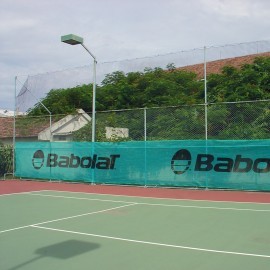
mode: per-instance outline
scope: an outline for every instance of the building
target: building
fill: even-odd
[[[45,129],[39,132],[38,135],[38,140],[41,141],[72,141],[72,136],[73,132],[77,131],[86,125],[86,124],[91,122],[91,117],[81,109],[79,109],[78,111],[77,109],[77,114],[72,115],[68,115],[56,122],[52,123],[51,127],[49,126]]]
[[[91,117],[81,109],[79,109],[76,114],[72,115],[71,114],[64,117],[57,121],[52,120],[51,127],[49,117],[26,117],[24,116],[16,118],[16,137],[16,142],[46,141],[72,141],[72,133],[80,129],[86,125],[86,124],[91,122]],[[14,118],[5,116],[3,117],[0,116],[0,141],[4,144],[12,144],[13,142],[14,122]]]
[[[22,116],[16,118],[15,128],[16,134],[16,142],[28,142],[43,141],[64,142],[73,141],[73,133],[79,130],[89,123],[91,123],[91,117],[85,112],[81,109],[78,109],[76,114],[72,114],[65,116],[56,121],[53,116],[50,123],[50,116],[36,117]],[[14,118],[9,116],[0,117],[0,143],[7,144],[13,144],[14,122]],[[105,127],[105,133],[106,139],[111,140],[115,140],[119,138],[128,138],[129,134],[129,130],[127,128],[123,128]]]

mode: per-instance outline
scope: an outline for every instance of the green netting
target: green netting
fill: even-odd
[[[46,142],[16,143],[16,176],[26,178],[52,179],[70,181],[79,181],[95,183],[160,186],[183,187],[216,188],[252,190],[270,190],[270,150],[270,140],[237,141],[197,140],[183,141],[163,141],[104,143],[53,143]]]

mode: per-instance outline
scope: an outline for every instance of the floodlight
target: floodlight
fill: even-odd
[[[70,35],[61,36],[61,42],[62,42],[72,45],[83,44],[83,38],[80,37],[72,34],[68,34]]]

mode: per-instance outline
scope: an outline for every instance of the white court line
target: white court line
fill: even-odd
[[[32,225],[26,225],[24,226],[17,227],[9,229],[8,229],[1,231],[0,230],[0,234],[3,233],[4,233],[17,230],[27,228],[28,228]]]
[[[92,195],[108,196],[121,197],[126,197],[148,199],[168,200],[182,201],[201,202],[205,202],[222,203],[226,203],[245,204],[253,204],[266,205],[270,205],[270,203],[254,202],[248,202],[228,201],[219,201],[211,200],[191,199],[186,199],[176,198],[172,198],[148,197],[143,196],[125,195],[120,195],[103,193],[83,192],[64,191],[56,190],[41,190],[41,192],[50,192],[69,193],[81,194]],[[270,196],[270,193],[262,192],[258,192],[260,193],[269,194]],[[200,190],[203,192],[204,192],[204,190]],[[238,192],[236,191],[231,191],[234,192]],[[242,191],[245,192],[247,191]],[[251,192],[246,192],[249,193]]]
[[[30,194],[37,192],[45,192],[49,190],[38,190],[36,191],[32,191],[18,192],[12,193],[0,194],[0,197],[3,196],[17,195],[21,195]]]
[[[131,203],[127,205],[124,205],[107,209],[97,211],[93,212],[90,212],[82,214],[67,217],[51,220],[42,222],[28,225],[24,226],[17,227],[1,231],[0,230],[0,234],[3,233],[12,231],[21,229],[26,228],[33,226],[45,224],[54,222],[61,221],[74,218],[91,215],[105,212],[113,210],[130,206],[135,205],[137,204],[135,203]]]
[[[28,194],[31,195],[45,197],[62,198],[70,199],[81,200],[98,201],[107,202],[124,203],[136,203],[137,205],[137,202],[120,201],[116,200],[102,199],[86,198],[75,197],[69,196],[54,195],[44,194]]]
[[[16,195],[20,195],[29,194],[33,192],[40,192],[38,191],[30,191],[26,192],[20,192],[14,193],[0,194],[0,197],[7,196]]]
[[[161,243],[155,242],[144,241],[131,239],[102,235],[73,231],[58,229],[34,225],[30,226],[32,227],[47,230],[48,230],[67,233],[80,235],[89,236],[108,239],[123,241],[136,243],[152,245],[159,246],[175,248],[190,250],[208,252],[226,254],[235,255],[248,256],[255,257],[270,258],[270,255],[257,254],[249,253],[236,252],[221,250],[208,249],[185,246],[168,244]]]
[[[68,199],[82,200],[95,201],[107,202],[124,203],[130,203],[139,205],[156,206],[174,207],[185,208],[205,209],[222,210],[242,211],[259,212],[270,212],[270,209],[258,209],[242,208],[238,208],[220,207],[202,206],[182,205],[159,204],[158,203],[154,204],[148,203],[132,202],[124,201],[119,201],[103,199],[83,198],[74,197],[68,196],[52,195],[44,194],[40,194],[34,193],[36,194],[28,194],[31,195],[45,197],[61,198]]]

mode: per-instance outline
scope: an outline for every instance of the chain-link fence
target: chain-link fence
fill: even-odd
[[[123,140],[143,140],[147,141],[158,140],[193,140],[197,139],[204,140],[208,139],[223,140],[245,140],[266,139],[270,139],[270,101],[256,101],[252,102],[223,103],[203,105],[205,104],[183,106],[155,108],[149,108],[124,111],[102,112],[97,112],[97,131],[104,136],[97,139],[100,141],[112,139]],[[116,130],[127,129],[126,136],[117,136],[116,132],[114,138],[106,137],[106,128],[111,127]]]
[[[270,100],[265,101],[218,103],[189,105],[185,105],[172,107],[162,107],[122,110],[96,112],[96,141],[100,142],[131,141],[175,140],[204,140],[208,139],[225,140],[243,140],[266,139],[270,139]],[[92,128],[91,113],[81,112],[67,115],[37,116],[21,116],[16,118],[16,141],[91,141],[91,126]],[[12,136],[8,139],[12,142]]]
[[[270,101],[262,101],[226,103],[187,105],[172,107],[146,108],[140,109],[96,112],[96,142],[140,141],[185,140],[204,140],[208,139],[221,140],[245,140],[270,139]],[[69,115],[27,116],[22,116],[16,117],[16,142],[30,142],[39,141],[66,142],[71,141],[75,142],[86,141],[91,141],[92,131],[91,114],[81,111]],[[11,133],[1,140],[5,143],[0,145],[0,172],[1,178],[7,173],[12,173],[13,133]],[[11,131],[13,126],[13,121],[8,121],[5,128]]]
[[[252,42],[219,46],[213,46],[155,56],[111,62],[98,63],[96,83],[101,85],[106,76],[116,71],[131,72],[142,72],[149,68],[159,67],[165,69],[171,64],[178,68],[187,68],[197,74],[198,79],[204,78],[204,104],[198,105],[161,108],[151,108],[115,111],[97,112],[95,125],[96,133],[96,141],[141,140],[168,140],[191,139],[255,139],[268,138],[268,102],[242,103],[209,104],[207,90],[207,73],[216,72],[216,60],[232,59],[238,57],[250,56],[251,57],[237,62],[245,63],[254,59],[254,55],[268,53],[270,49],[270,41],[258,41]],[[29,116],[16,118],[16,139],[23,140],[31,140],[68,141],[91,141],[91,113],[82,112],[76,116],[56,115],[29,118]],[[48,113],[53,114],[42,104],[42,99],[53,89],[61,90],[81,85],[91,84],[92,66],[86,66],[73,69],[34,75],[29,75],[25,79],[17,77],[15,91],[20,90],[16,99],[16,112],[27,112],[37,106],[45,108]]]
[[[200,78],[211,72],[211,66],[215,65],[215,61],[233,58],[266,53],[270,51],[270,40],[250,42],[235,44],[231,44],[220,46],[213,46],[169,53],[162,55],[149,56],[141,58],[121,60],[122,61],[102,62],[98,62],[97,66],[96,79],[97,84],[101,85],[107,74],[110,74],[116,71],[121,71],[125,73],[134,72],[143,72],[147,69],[160,67],[158,68],[167,69],[168,64],[173,64],[178,68],[189,68],[196,65],[196,72]],[[89,65],[75,68],[41,74],[22,76],[17,76],[15,88],[17,92],[16,95],[16,110],[20,112],[25,112],[36,105],[53,89],[63,89],[75,87],[79,85],[85,85],[93,83],[93,66]]]
[[[252,102],[238,102],[232,103],[210,104],[208,107],[208,126],[207,124],[208,137],[209,139],[226,140],[245,140],[268,139],[270,138],[270,101],[256,101]]]
[[[216,65],[215,61],[220,60],[266,53],[270,52],[270,40],[220,46],[205,47],[187,51],[183,51],[148,57],[110,62],[98,63],[96,83],[100,86],[107,75],[116,71],[131,72],[143,72],[148,68],[152,69],[158,67],[165,69],[171,64],[180,69],[187,67],[196,73],[199,79],[204,78],[205,86],[205,104],[187,105],[173,107],[151,108],[97,112],[95,126],[97,142],[114,141],[142,141],[165,140],[193,140],[198,139],[202,140],[215,139],[221,140],[254,139],[269,139],[270,101],[260,101],[250,102],[209,104],[207,100],[207,74],[212,73],[211,68]],[[13,145],[14,141],[18,142],[47,141],[91,141],[92,133],[92,113],[87,113],[81,110],[74,114],[54,115],[46,108],[48,115],[39,117],[26,115],[16,116],[15,121],[15,131],[12,119],[3,121],[3,130],[9,130],[8,134],[3,135],[1,129],[1,142],[7,145]],[[91,81],[93,70],[91,65],[78,68],[21,77],[16,77],[15,84],[15,110],[19,113],[24,113],[42,104],[42,99],[53,89],[64,89],[94,83]],[[5,151],[1,145],[1,169],[5,160]],[[5,166],[5,173],[11,171],[10,166]],[[194,66],[194,70],[190,68]]]

